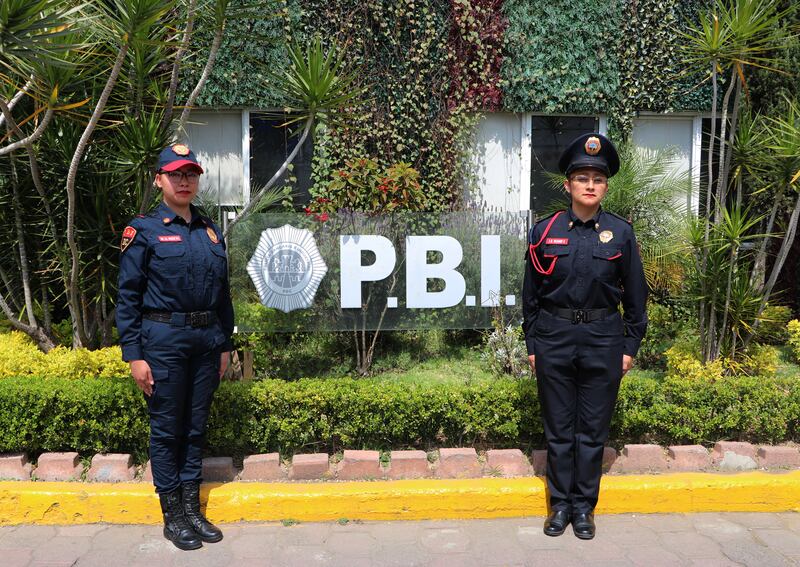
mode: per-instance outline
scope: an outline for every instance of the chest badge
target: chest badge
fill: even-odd
[[[218,244],[219,240],[213,228],[209,227],[207,227],[206,231],[209,238],[213,244]]]
[[[568,238],[546,238],[545,243],[545,245],[568,245],[569,242]]]
[[[182,238],[181,235],[159,235],[158,237],[158,241],[161,242],[182,242]]]
[[[610,242],[613,238],[613,232],[609,230],[603,230],[599,235],[599,239],[602,243],[606,243]]]

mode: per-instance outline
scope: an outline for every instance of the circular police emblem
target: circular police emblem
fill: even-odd
[[[591,136],[586,140],[585,145],[585,152],[589,155],[595,156],[600,152],[601,148],[601,143],[599,138],[595,136]]]
[[[310,307],[320,283],[327,271],[327,267],[319,252],[311,232],[306,229],[298,229],[288,224],[282,227],[263,231],[258,245],[254,254],[248,263],[247,270],[259,294],[260,300],[265,306],[275,308],[287,313],[293,310]]]
[[[187,156],[190,152],[189,147],[183,144],[176,144],[172,146],[172,148],[173,152],[177,155],[182,156]]]

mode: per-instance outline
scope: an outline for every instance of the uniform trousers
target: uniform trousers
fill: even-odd
[[[574,323],[540,310],[535,329],[536,376],[547,450],[547,486],[551,510],[579,513],[592,513],[598,499],[604,447],[608,437],[610,423],[622,376],[623,328],[621,317],[618,313],[590,323]]]
[[[150,419],[150,459],[154,484],[158,493],[170,493],[184,483],[192,481],[202,481],[202,455],[205,443],[206,426],[214,393],[219,385],[220,352],[219,344],[220,330],[214,326],[194,328],[144,319],[142,323],[142,345],[144,359],[150,366],[154,382],[152,396],[146,397]]]

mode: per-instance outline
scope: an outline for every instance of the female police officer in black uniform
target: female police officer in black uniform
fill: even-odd
[[[229,289],[226,252],[221,233],[210,219],[202,215],[191,203],[198,190],[199,177],[203,170],[188,146],[176,144],[161,151],[155,183],[163,192],[163,202],[147,215],[138,215],[123,231],[116,316],[124,360],[129,362],[132,376],[146,397],[150,418],[150,457],[154,483],[160,499],[164,520],[164,535],[181,549],[197,549],[205,542],[221,541],[222,533],[201,514],[199,498],[206,424],[213,395],[228,364],[233,326],[233,312]]]
[[[547,448],[547,485],[551,512],[544,526],[546,535],[560,536],[571,521],[576,537],[590,540],[595,534],[593,511],[598,499],[603,451],[622,375],[630,369],[646,329],[646,305],[647,288],[639,252],[631,225],[622,218],[603,210],[600,204],[608,190],[608,178],[619,170],[619,159],[616,149],[608,139],[596,132],[577,137],[560,157],[559,168],[567,177],[564,186],[571,198],[571,206],[538,222],[530,231],[523,292],[523,326],[530,364],[536,375]],[[625,315],[617,310],[621,301]]]

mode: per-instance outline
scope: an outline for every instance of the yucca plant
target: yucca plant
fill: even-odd
[[[227,236],[236,224],[249,215],[285,172],[294,159],[315,125],[335,127],[345,124],[349,109],[359,103],[366,88],[357,85],[357,74],[345,68],[345,50],[335,44],[326,50],[320,38],[316,37],[304,48],[299,45],[290,45],[288,49],[290,62],[289,68],[272,80],[278,85],[280,98],[284,101],[284,113],[289,116],[283,126],[302,123],[303,127],[295,146],[280,167],[265,185],[258,190],[233,221],[228,224],[225,234]]]
[[[682,46],[684,64],[693,70],[706,68],[712,85],[710,141],[708,151],[708,184],[706,189],[705,212],[709,216],[705,223],[698,269],[700,273],[707,271],[712,247],[709,243],[715,226],[722,222],[730,188],[732,153],[737,132],[743,91],[747,94],[746,70],[753,67],[770,69],[776,66],[776,54],[785,44],[785,31],[780,25],[781,20],[797,7],[791,4],[783,10],[781,0],[717,0],[708,11],[700,14],[699,24],[679,32],[684,40]],[[728,340],[716,330],[717,313],[714,288],[703,287],[700,293],[699,314],[702,357],[704,361],[717,357],[721,351],[721,343]],[[722,115],[718,115],[718,85],[721,77],[726,81],[727,87],[722,100]],[[740,190],[734,201],[741,203],[741,183],[734,182],[733,187]],[[702,286],[712,283],[709,278],[701,278]],[[714,163],[718,164],[718,171],[715,175]]]

